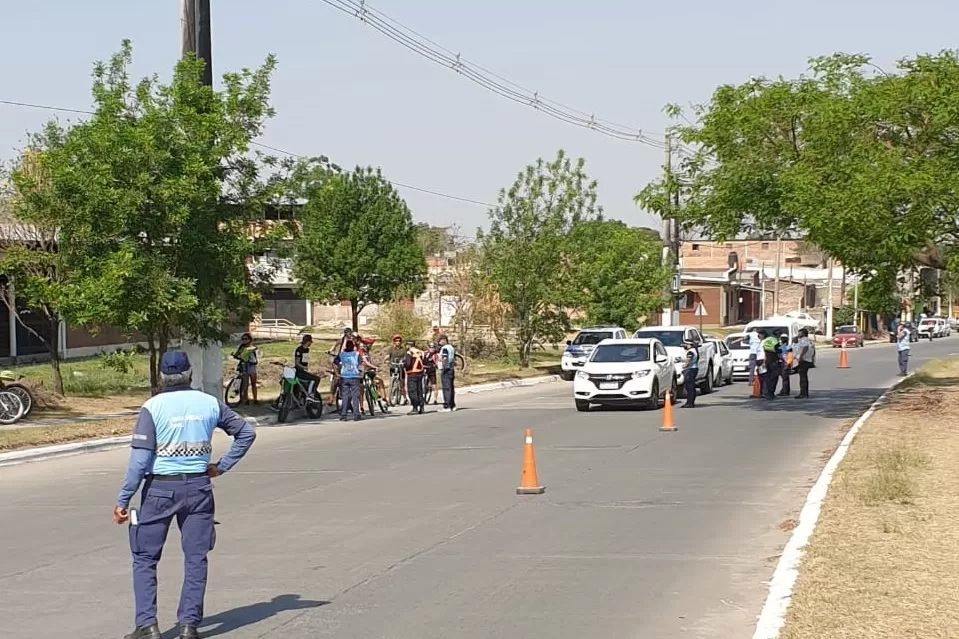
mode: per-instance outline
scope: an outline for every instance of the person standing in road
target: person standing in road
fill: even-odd
[[[686,349],[686,356],[684,361],[683,374],[684,391],[686,402],[681,406],[684,408],[694,408],[697,394],[696,380],[698,375],[699,359],[699,354],[692,342],[687,341],[682,344]]]
[[[403,364],[409,399],[411,406],[410,414],[424,414],[423,380],[425,367],[424,356],[423,352],[416,348],[413,342],[407,342],[408,350],[403,359]]]
[[[788,334],[784,333],[780,335],[780,343],[779,347],[781,366],[782,389],[778,395],[785,397],[790,396],[791,392],[790,376],[793,370],[794,356],[793,346],[789,342]]]
[[[392,345],[388,351],[389,368],[391,377],[394,375],[395,369],[399,369],[400,378],[399,382],[401,394],[401,404],[405,404],[408,402],[407,391],[407,382],[405,378],[404,359],[409,349],[402,346],[402,336],[395,334],[392,338]],[[389,401],[389,397],[385,397]]]
[[[257,373],[257,347],[253,344],[252,335],[249,333],[244,333],[241,337],[240,345],[232,356],[239,361],[240,373],[246,377],[248,383],[244,386],[241,398],[241,404],[250,404],[250,394],[252,394],[252,404],[258,404]]]
[[[340,381],[340,421],[346,421],[348,411],[351,407],[354,415],[354,421],[360,421],[361,415],[359,403],[361,380],[361,362],[359,354],[356,352],[354,342],[347,341],[342,352],[334,358],[334,364],[337,368]]]
[[[256,435],[251,425],[216,398],[191,388],[192,369],[186,352],[173,351],[162,354],[160,368],[163,391],[145,402],[140,411],[132,434],[131,451],[125,480],[113,511],[113,520],[118,526],[129,522],[129,540],[133,561],[133,585],[135,605],[135,628],[125,639],[161,639],[157,618],[157,567],[173,518],[179,526],[184,559],[184,576],[177,616],[180,639],[197,639],[203,617],[209,553],[215,546],[213,478],[226,473],[242,459],[254,442]],[[211,463],[213,431],[219,427],[234,438],[231,448],[217,463]],[[130,502],[143,482],[140,510],[130,509]]]
[[[812,366],[814,355],[814,348],[808,335],[808,330],[804,328],[799,330],[799,339],[795,350],[798,351],[798,371],[800,390],[797,399],[807,399],[809,396],[809,370]]]
[[[779,340],[772,334],[768,334],[762,342],[762,348],[765,358],[766,374],[765,395],[767,399],[773,399],[776,397],[775,393],[779,378],[781,374],[779,346]]]
[[[748,366],[749,386],[753,385],[760,357],[762,353],[762,341],[764,334],[754,329],[747,334],[748,339],[749,355]]]
[[[903,324],[899,324],[897,328],[897,346],[899,373],[900,376],[906,376],[908,373],[908,365],[910,354],[910,331]]]
[[[456,411],[455,396],[455,349],[449,342],[447,335],[441,335],[439,338],[440,349],[439,354],[439,366],[444,402],[442,412]]]

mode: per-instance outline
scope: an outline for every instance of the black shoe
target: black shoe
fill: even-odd
[[[162,635],[158,626],[158,624],[151,624],[153,625],[136,627],[132,633],[126,635],[124,639],[162,639]]]
[[[418,411],[419,414],[424,414],[425,412],[424,407],[421,406]]]
[[[695,405],[687,403],[686,403],[682,405],[681,404],[681,408],[694,408],[695,406]]]
[[[407,414],[409,415],[418,414],[419,412],[414,406]]]
[[[795,399],[808,399],[808,395],[801,394],[796,396],[795,395]]]
[[[357,415],[355,415],[353,419],[353,421],[358,422],[362,420],[361,416]]]
[[[342,415],[339,419],[339,421],[343,422],[347,421],[347,417],[343,416]]]
[[[178,639],[199,639],[199,635],[197,627],[193,626],[181,625],[180,627]]]

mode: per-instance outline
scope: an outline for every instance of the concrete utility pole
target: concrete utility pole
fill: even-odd
[[[672,140],[671,133],[667,131],[665,138],[665,156],[663,168],[667,187],[667,201],[668,207],[663,216],[662,245],[662,258],[663,264],[673,265],[673,258],[671,254],[673,243],[673,222],[670,214],[672,206],[671,190],[672,186],[672,171],[671,167],[672,157]],[[673,281],[672,276],[667,284],[665,295],[670,304],[663,306],[661,322],[662,325],[672,325],[672,306],[674,298]]]
[[[782,234],[780,233],[777,237],[776,248],[776,261],[773,306],[773,315],[778,316],[780,311],[779,307],[780,295],[780,289],[781,267],[783,252]]]
[[[180,39],[181,57],[195,56],[204,61],[204,69],[200,81],[206,86],[212,86],[212,49],[210,0],[180,0],[181,8],[181,22]]]
[[[828,274],[827,296],[825,312],[825,334],[826,338],[831,340],[833,336],[833,305],[832,301],[833,293],[833,276],[834,262],[831,257],[827,262]]]

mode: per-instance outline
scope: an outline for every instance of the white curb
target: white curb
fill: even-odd
[[[799,517],[799,522],[789,539],[778,562],[769,586],[768,594],[758,619],[753,639],[777,639],[785,621],[804,551],[817,525],[825,498],[837,467],[845,456],[852,442],[863,425],[888,398],[889,393],[910,377],[912,373],[891,383],[879,398],[859,417],[828,461],[808,495]]]
[[[0,454],[0,468],[20,464],[88,453],[98,452],[122,448],[128,446],[130,441],[129,436],[91,440],[59,445],[47,446],[9,452]],[[478,394],[502,389],[533,386],[560,380],[558,375],[546,376],[511,380],[464,387],[455,389],[457,394]],[[265,421],[261,424],[257,418],[249,417],[245,419],[255,427],[268,426]]]

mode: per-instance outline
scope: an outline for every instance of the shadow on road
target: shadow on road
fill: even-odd
[[[812,386],[809,398],[804,400],[796,399],[797,389],[793,387],[791,396],[772,399],[754,398],[745,393],[737,396],[730,393],[719,395],[709,395],[708,406],[752,409],[760,412],[777,413],[798,413],[828,419],[848,419],[857,418],[887,389],[875,388],[818,389]]]
[[[283,612],[317,608],[332,602],[326,601],[303,600],[300,595],[294,594],[277,595],[271,600],[240,607],[205,618],[201,626],[201,636],[206,637],[220,636],[247,626],[260,622]],[[164,639],[175,639],[177,632],[175,629],[163,635]]]

